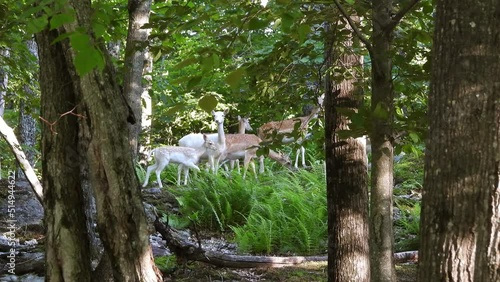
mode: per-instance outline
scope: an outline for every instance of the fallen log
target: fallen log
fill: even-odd
[[[189,241],[189,239],[178,231],[162,223],[157,217],[154,223],[156,229],[166,241],[167,246],[176,256],[180,262],[195,261],[203,262],[220,267],[243,268],[274,268],[299,265],[303,263],[310,262],[327,261],[328,256],[297,256],[287,257],[265,256],[235,255],[227,254],[211,251],[205,251],[199,242],[197,245]],[[397,263],[410,262],[415,262],[418,258],[418,251],[410,252],[396,253],[394,258]]]

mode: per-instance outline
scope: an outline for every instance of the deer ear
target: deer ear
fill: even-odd
[[[215,113],[214,109],[213,111],[212,109],[211,114],[214,115]]]
[[[237,117],[239,122],[241,119],[241,117],[238,115]]]
[[[207,136],[206,134],[203,134],[203,139],[206,141],[208,137]]]
[[[224,112],[224,114],[227,114],[229,111],[229,109],[225,109]]]

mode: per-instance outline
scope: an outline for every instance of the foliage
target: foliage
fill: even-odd
[[[155,257],[155,263],[158,268],[164,273],[169,273],[173,271],[177,266],[176,261],[177,263],[176,257],[174,256],[163,256],[159,257]]]
[[[312,171],[302,170],[292,173],[285,171],[274,171],[268,170],[265,175],[260,175],[258,181],[250,178],[245,180],[235,172],[231,172],[228,178],[206,174],[203,178],[197,178],[189,188],[173,190],[178,197],[182,207],[181,211],[183,215],[195,221],[199,226],[213,230],[224,231],[232,230],[235,235],[235,240],[242,251],[258,253],[284,253],[295,252],[303,254],[311,254],[325,251],[327,228],[326,200],[325,195],[324,165],[322,162],[313,166]]]
[[[420,245],[419,246],[420,236],[420,219],[421,207],[419,202],[414,202],[412,206],[398,205],[398,209],[401,213],[399,218],[394,222],[396,235],[395,238],[395,251],[401,251],[418,250]]]
[[[412,191],[419,191],[423,188],[424,168],[424,159],[422,154],[417,155],[413,154],[405,154],[395,163],[394,168],[395,187],[394,191],[395,195],[407,195],[412,193]]]
[[[206,173],[203,178],[195,178],[192,184],[192,188],[179,189],[172,192],[177,195],[181,208],[181,212],[192,220],[201,227],[212,230],[226,231],[229,226],[243,224],[250,211],[254,201],[255,191],[255,184],[251,179],[243,180],[241,176],[234,171],[229,178],[221,177]]]
[[[394,221],[395,243],[395,247],[396,251],[402,251],[415,250],[419,248],[420,220],[420,195],[423,185],[424,163],[423,155],[406,154],[397,161],[394,166],[395,187],[394,191],[395,197],[395,208],[396,213]]]

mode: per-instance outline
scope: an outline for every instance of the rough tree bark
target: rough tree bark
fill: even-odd
[[[333,34],[328,28],[326,32],[327,44],[326,59],[329,69],[326,76],[325,117],[326,170],[327,182],[328,231],[328,281],[370,281],[368,210],[368,187],[366,154],[363,146],[360,141],[352,138],[342,139],[337,135],[337,131],[347,129],[348,119],[337,111],[337,108],[343,108],[356,109],[359,102],[355,96],[356,89],[354,84],[358,78],[358,72],[354,69],[361,66],[362,60],[359,56],[352,54],[343,54],[337,59],[333,57]],[[341,63],[337,64],[350,70],[342,73],[352,73],[353,77],[346,77],[343,81],[336,83],[333,77],[332,67],[336,59]],[[351,50],[352,41],[343,42],[346,46],[345,50]],[[345,28],[342,24],[341,28]]]
[[[59,35],[58,30],[46,30],[36,36],[39,49],[41,102],[41,117],[48,122],[42,122],[42,175],[44,190],[44,198],[43,205],[45,209],[46,241],[46,279],[50,281],[90,281],[91,274],[88,238],[86,234],[85,216],[81,188],[79,165],[68,158],[67,151],[78,146],[78,117],[70,114],[62,115],[72,110],[78,103],[70,72],[75,70],[67,64],[64,56],[65,50],[61,44],[51,44]]]
[[[109,55],[105,50],[104,45],[96,41],[93,34],[90,21],[92,12],[90,1],[71,0],[66,3],[66,9],[75,11],[75,23],[66,23],[56,29],[42,31],[37,36],[39,47],[42,81],[42,116],[46,121],[43,126],[44,132],[44,178],[47,183],[46,189],[48,196],[45,202],[51,209],[46,212],[48,221],[47,266],[47,279],[53,281],[63,281],[61,273],[74,275],[79,269],[79,277],[63,277],[67,281],[89,281],[90,265],[88,250],[88,240],[85,224],[84,205],[79,166],[65,160],[67,149],[86,147],[84,158],[88,161],[89,179],[94,192],[97,210],[97,219],[99,234],[109,258],[115,281],[157,281],[162,279],[160,274],[154,263],[150,246],[145,214],[140,194],[139,184],[135,174],[128,138],[128,123],[134,119],[126,100],[119,88]],[[90,39],[89,44],[101,50],[105,63],[102,71],[95,69],[84,75],[78,75],[75,66],[76,52],[67,39],[52,43],[60,34],[82,32]],[[65,231],[64,236],[57,236],[59,231]]]
[[[442,281],[500,281],[500,187],[499,183],[500,163],[500,29],[500,2],[496,0],[465,1],[439,0],[436,8],[431,84],[429,99],[429,113],[430,131],[426,146],[425,170],[421,220],[421,243],[418,280],[423,282]]]
[[[419,0],[411,0],[395,14],[392,0],[372,0],[372,20],[373,32],[369,40],[361,33],[337,0],[334,2],[345,18],[350,21],[350,25],[357,36],[365,45],[368,50],[371,60],[372,88],[371,109],[372,113],[371,120],[372,125],[369,134],[371,143],[372,157],[370,211],[370,229],[371,277],[372,281],[386,281],[391,282],[396,281],[396,274],[394,264],[393,206],[393,139],[394,97],[392,75],[392,58],[391,47],[394,29],[405,14],[412,9]]]
[[[151,0],[128,0],[129,22],[127,41],[125,51],[124,74],[124,83],[123,87],[125,95],[136,119],[136,123],[129,125],[129,136],[130,146],[133,153],[134,160],[136,159],[139,148],[139,135],[142,128],[141,124],[142,114],[142,96],[144,91],[143,80],[143,76],[146,58],[147,51],[146,44],[150,30],[141,28],[143,25],[149,22],[149,18],[151,5]]]

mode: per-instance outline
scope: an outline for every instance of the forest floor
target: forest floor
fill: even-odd
[[[317,282],[327,281],[327,262],[310,262],[296,266],[279,268],[247,269],[221,268],[208,265],[204,263],[192,262],[184,266],[170,272],[166,277],[166,281],[234,281],[243,281],[247,282],[254,281],[283,281],[290,282],[319,281]],[[397,277],[399,282],[412,282],[416,281],[416,275],[417,269],[416,264],[402,264],[396,266]]]
[[[165,281],[253,281],[285,281],[289,282],[316,281],[327,281],[327,262],[309,262],[290,267],[275,268],[241,269],[233,268],[217,267],[201,262],[189,262],[181,265],[170,263],[173,267],[165,271]],[[17,214],[18,219],[26,225],[39,225],[43,216],[43,210],[37,201],[29,190],[27,183],[23,183],[22,187],[18,187],[17,196],[18,211]],[[416,264],[402,264],[396,266],[398,281],[403,282],[411,282],[416,281]],[[171,197],[163,197],[157,194],[153,197],[159,202],[151,201],[154,204],[162,203],[164,207],[170,205],[176,206]],[[5,211],[5,202],[1,201],[0,206],[0,210]],[[39,234],[38,239],[43,246],[43,234]],[[30,278],[26,280],[20,277],[17,281],[35,281]],[[0,180],[0,187],[5,186],[4,182]],[[0,189],[0,191],[6,191],[6,189]],[[4,194],[1,198],[6,198]],[[4,281],[0,276],[0,281]],[[0,228],[1,231],[6,228]],[[32,238],[23,238],[27,240]],[[4,218],[3,214],[0,218]]]

